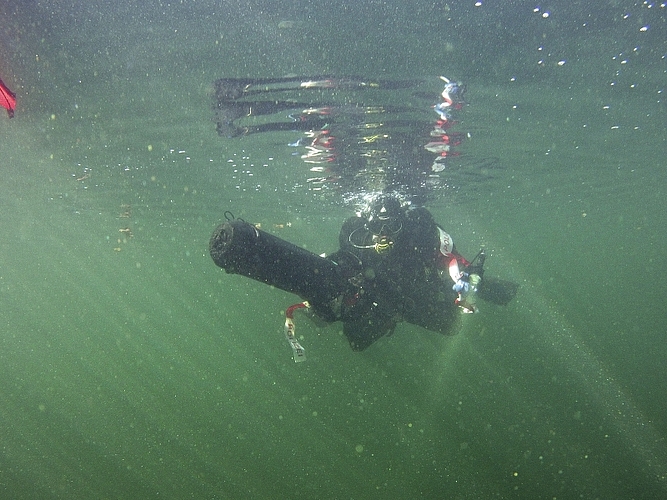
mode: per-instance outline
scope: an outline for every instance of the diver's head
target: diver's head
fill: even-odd
[[[403,228],[403,222],[404,212],[401,206],[401,202],[395,197],[384,195],[377,198],[373,201],[365,215],[367,220],[365,224],[366,229],[374,235],[378,237],[385,237],[392,238]]]
[[[348,239],[352,246],[359,249],[373,249],[378,253],[386,253],[392,249],[396,237],[403,227],[403,222],[405,215],[400,199],[390,195],[384,194],[377,196],[356,215],[365,219],[363,226],[358,227],[349,234]]]

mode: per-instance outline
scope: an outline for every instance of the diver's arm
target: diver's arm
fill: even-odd
[[[451,269],[454,264],[459,268],[466,268],[470,263],[457,251],[450,235],[444,231],[441,227],[437,226],[439,245],[436,255],[436,265],[438,269],[442,271]]]
[[[451,236],[438,226],[439,238],[440,245],[437,252],[436,263],[440,273],[441,278],[447,282],[449,277],[453,284],[452,288],[458,295],[455,302],[465,313],[473,313],[477,311],[476,300],[475,300],[478,287],[481,282],[480,274],[470,273],[463,270],[470,266],[470,262],[461,255],[456,250]]]

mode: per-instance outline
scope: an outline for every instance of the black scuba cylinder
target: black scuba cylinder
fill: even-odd
[[[299,295],[303,299],[309,301],[319,315],[329,322],[336,319],[331,302],[346,290],[347,285],[336,263],[270,234],[244,221],[237,219],[220,224],[215,230],[210,240],[209,250],[214,263],[230,274],[239,274],[276,287],[282,290]]]

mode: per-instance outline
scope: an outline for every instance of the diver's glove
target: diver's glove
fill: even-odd
[[[461,308],[464,313],[473,313],[477,311],[476,300],[478,287],[481,282],[481,278],[478,274],[472,273],[473,274],[463,273],[463,275],[453,286],[453,290],[459,294],[455,302]]]
[[[464,273],[461,279],[460,279],[453,285],[452,289],[459,294],[468,292],[469,288],[469,282],[465,279],[468,275]]]

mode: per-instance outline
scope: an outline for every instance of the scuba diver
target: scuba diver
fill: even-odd
[[[405,321],[448,336],[455,333],[453,327],[460,310],[472,314],[476,309],[476,292],[483,274],[484,253],[480,252],[472,264],[457,252],[452,239],[434,220],[429,211],[423,207],[403,206],[397,196],[380,195],[370,204],[369,208],[348,219],[343,225],[339,235],[340,249],[328,258],[338,262],[347,262],[345,274],[352,286],[342,299],[340,316],[344,323],[343,331],[354,350],[363,350],[381,337],[392,333],[399,322]]]
[[[322,257],[281,239],[227,213],[227,221],[217,227],[210,240],[210,253],[214,262],[228,273],[240,274],[300,296],[303,301],[286,309],[284,330],[297,362],[305,359],[305,352],[295,336],[294,313],[301,309],[326,322],[342,322],[344,334],[354,350],[361,352],[404,321],[444,335],[455,335],[460,314],[477,311],[477,297],[504,306],[515,296],[518,285],[484,276],[485,253],[481,251],[470,262],[456,251],[451,237],[435,221],[424,205],[431,192],[450,187],[451,175],[464,170],[457,148],[468,135],[455,130],[463,103],[464,85],[440,76],[444,89],[438,94],[420,92],[418,80],[369,80],[357,77],[316,76],[267,79],[220,79],[215,82],[216,129],[221,136],[231,138],[276,131],[301,133],[300,139],[288,145],[304,149],[301,158],[311,171],[307,184],[321,194],[326,187],[359,207],[357,214],[342,225],[338,251]],[[429,99],[429,106],[411,105]],[[401,99],[401,91],[412,93]]]
[[[286,309],[285,333],[294,353],[295,362],[305,359],[305,352],[295,336],[294,312],[303,308],[325,322],[343,322],[343,331],[353,350],[364,350],[380,338],[393,332],[398,323],[404,321],[444,335],[456,334],[456,322],[461,313],[472,313],[477,311],[477,297],[504,306],[515,296],[518,286],[508,281],[483,278],[485,255],[482,251],[470,262],[457,252],[452,239],[435,221],[427,209],[402,202],[397,195],[382,194],[375,197],[368,207],[344,223],[339,236],[339,250],[327,256],[319,256],[263,231],[244,221],[230,217],[215,230],[210,241],[210,254],[215,263],[229,273],[240,274],[298,295],[305,300]]]

